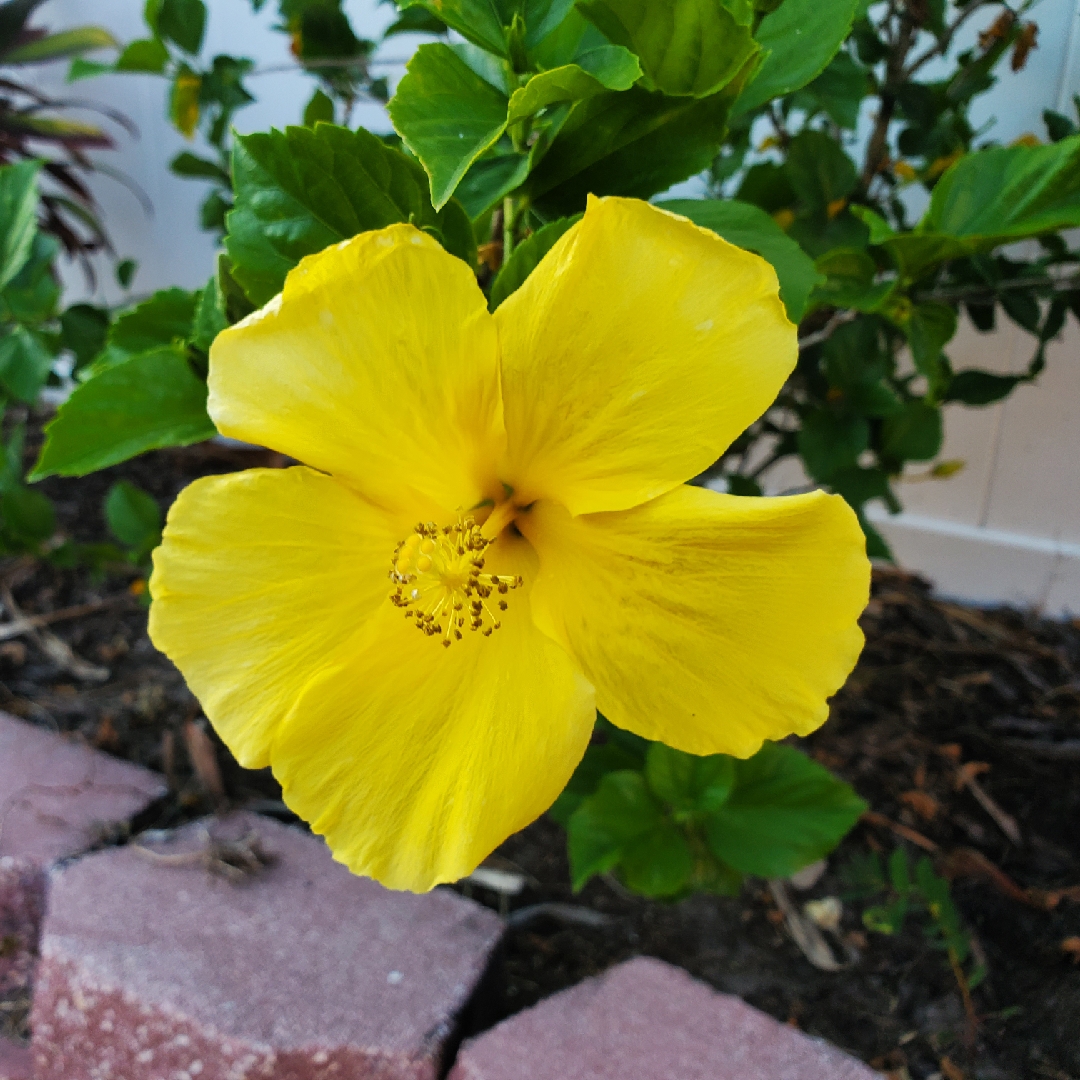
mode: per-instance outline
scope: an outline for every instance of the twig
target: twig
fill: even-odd
[[[904,81],[904,63],[913,44],[916,27],[910,15],[905,11],[900,16],[899,28],[895,41],[890,41],[890,54],[887,61],[885,75],[879,93],[880,104],[868,142],[860,183],[861,191],[867,191],[886,158],[888,149],[888,133],[896,108],[898,91]],[[890,20],[894,11],[890,7]]]
[[[952,850],[939,863],[939,871],[949,880],[960,877],[988,882],[1004,895],[1017,902],[1045,911],[1053,910],[1063,899],[1080,899],[1080,889],[1046,890],[1022,887],[988,858],[976,849],[963,847]]]
[[[949,962],[961,993],[966,1019],[965,1031],[963,1040],[965,1045],[969,1050],[974,1046],[977,1034],[979,1022],[972,998],[968,981],[958,957],[954,949],[948,948],[948,954]]]
[[[110,672],[107,668],[93,664],[77,656],[67,643],[47,630],[30,627],[25,631],[50,659],[62,669],[83,680],[103,682],[110,677]],[[14,622],[22,624],[28,620],[15,602],[9,585],[5,584],[0,587],[0,598],[10,613]]]
[[[899,823],[895,822],[883,815],[873,811],[865,811],[860,819],[868,824],[889,829],[898,835],[928,852],[935,853],[940,850],[936,843],[915,830]]]
[[[828,339],[841,325],[853,321],[859,313],[851,310],[843,310],[835,313],[822,329],[813,332],[799,339],[798,343],[800,351],[811,346],[818,344]]]
[[[183,725],[181,731],[189,760],[203,790],[219,810],[223,809],[227,801],[225,789],[213,742],[203,727],[193,720],[187,720]]]
[[[174,853],[157,852],[135,841],[127,845],[139,856],[158,865],[175,867],[202,866],[209,872],[236,882],[261,871],[275,862],[277,858],[262,846],[260,835],[253,830],[236,840],[214,838],[206,828],[201,828],[202,846],[194,851]]]
[[[786,926],[797,946],[810,963],[820,970],[832,972],[843,970],[845,965],[837,961],[831,949],[820,930],[815,924],[801,916],[789,897],[784,883],[778,879],[769,879],[768,884],[771,895],[784,916]]]
[[[1017,290],[1027,288],[1050,288],[1056,292],[1070,292],[1080,289],[1080,276],[1065,277],[1046,275],[1042,277],[1015,278],[992,284],[936,289],[924,295],[925,299],[948,301],[961,301],[984,296],[991,298],[1000,292]]]
[[[508,916],[507,922],[510,927],[519,928],[537,919],[547,917],[560,922],[597,928],[609,925],[613,920],[612,916],[599,912],[583,906],[556,902],[545,902],[532,905],[516,910]]]
[[[112,606],[128,602],[129,594],[123,594],[101,600],[74,606],[43,614],[31,616],[22,616],[9,623],[0,623],[0,641],[5,641],[23,634],[57,622],[79,618],[105,609]]]
[[[904,69],[903,74],[905,80],[910,79],[912,75],[936,57],[945,55],[950,47],[957,32],[970,17],[979,9],[987,5],[992,0],[969,0],[935,45],[929,48],[917,57]]]
[[[965,784],[979,803],[1010,841],[1019,846],[1022,842],[1022,835],[1016,820],[999,806],[973,776],[965,779]]]
[[[1017,738],[1008,738],[1003,740],[1004,744],[1009,748],[1046,760],[1072,762],[1080,762],[1080,739],[1068,739],[1057,743],[1041,740]]]
[[[979,772],[986,771],[990,766],[980,762],[969,762],[957,769],[955,784],[957,792],[965,786],[1011,842],[1018,845],[1022,844],[1022,835],[1015,819],[1000,807],[977,781],[976,776]]]

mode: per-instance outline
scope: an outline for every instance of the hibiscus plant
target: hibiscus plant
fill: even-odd
[[[273,767],[288,801],[351,867],[398,887],[421,888],[465,874],[505,836],[549,807],[567,825],[575,884],[608,870],[648,896],[736,888],[742,874],[787,875],[831,850],[864,809],[852,791],[780,739],[817,728],[858,654],[869,555],[890,555],[864,510],[875,499],[899,511],[894,485],[911,464],[938,458],[944,404],[986,405],[1036,377],[1069,309],[1080,315],[1078,260],[1061,231],[1080,224],[1080,137],[1072,117],[1046,113],[1046,132],[1003,147],[969,121],[970,106],[1006,66],[1022,69],[1037,39],[1028,4],[990,0],[417,0],[390,29],[427,33],[389,101],[390,137],[346,125],[356,95],[379,96],[367,46],[348,30],[338,0],[281,0],[280,15],[300,62],[322,79],[296,127],[229,138],[228,116],[248,99],[242,58],[197,62],[206,15],[202,0],[153,0],[147,38],[128,47],[172,81],[173,121],[191,137],[202,119],[214,159],[180,155],[173,167],[214,185],[204,223],[225,230],[215,272],[201,291],[164,290],[111,322],[103,347],[53,421],[32,478],[83,475],[149,450],[226,434],[280,451],[305,465],[199,481],[179,497],[155,560],[151,628],[242,765]],[[962,315],[987,332],[1001,313],[1033,333],[1033,361],[1012,376],[952,368],[946,351]],[[761,500],[785,459],[801,463],[802,493]],[[1021,257],[1009,244],[1032,237],[1038,250]],[[927,474],[945,478],[957,464],[939,461]]]

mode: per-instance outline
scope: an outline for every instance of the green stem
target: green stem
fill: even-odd
[[[514,248],[516,217],[516,210],[513,197],[509,195],[503,199],[503,256],[502,261],[504,265],[509,260]]]

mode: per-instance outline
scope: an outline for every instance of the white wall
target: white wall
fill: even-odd
[[[140,134],[136,139],[115,128],[120,150],[94,155],[99,161],[129,177],[148,197],[154,212],[148,216],[137,198],[119,182],[103,175],[93,184],[118,255],[137,258],[140,267],[133,288],[141,294],[172,285],[190,288],[202,285],[213,270],[214,242],[197,228],[198,207],[208,187],[172,176],[165,166],[180,149],[200,150],[198,138],[190,144],[167,123],[166,81],[156,76],[131,74],[106,76],[68,86],[64,81],[66,63],[40,70],[39,85],[56,95],[102,102],[123,112],[135,122]],[[252,58],[257,67],[247,82],[257,102],[236,113],[235,127],[243,133],[298,123],[316,82],[299,70],[288,51],[288,36],[272,31],[277,4],[270,0],[256,16],[247,0],[211,0],[203,57],[224,53]],[[141,13],[144,0],[46,0],[35,16],[35,22],[55,29],[93,22],[106,27],[123,43],[146,35]],[[358,34],[376,39],[395,17],[391,6],[370,0],[351,0],[346,6]],[[380,132],[391,130],[383,107],[365,102],[354,109],[353,122]],[[120,295],[107,269],[100,276],[99,295],[115,301]],[[396,39],[384,51],[388,57],[407,56],[408,39]],[[73,289],[85,290],[82,274],[76,271],[67,276]],[[395,76],[402,66],[393,63],[385,69]]]
[[[1006,403],[980,410],[949,407],[942,460],[964,459],[966,468],[947,481],[904,481],[899,488],[907,511],[897,519],[881,514],[880,526],[904,565],[927,573],[945,593],[983,602],[1005,601],[1036,605],[1054,614],[1080,614],[1080,328],[1071,320],[1065,337],[1050,348],[1047,367],[1037,385],[1021,387]],[[120,134],[120,151],[98,157],[129,175],[148,195],[155,211],[147,217],[136,199],[115,181],[100,176],[94,185],[119,254],[135,256],[141,266],[134,286],[140,294],[173,284],[196,288],[208,278],[213,265],[213,242],[194,225],[204,186],[170,176],[164,163],[186,143],[165,121],[165,85],[152,76],[111,76],[68,88],[60,68],[43,73],[42,85],[68,96],[75,94],[120,108],[135,120],[142,134],[137,141]],[[1006,142],[1028,131],[1043,133],[1041,111],[1049,106],[1071,114],[1071,95],[1080,92],[1080,0],[1043,0],[1033,11],[1041,26],[1039,45],[1022,74],[1008,75],[980,103],[974,119],[994,138]],[[236,127],[245,132],[297,122],[314,84],[292,65],[284,37],[271,31],[277,4],[268,0],[261,15],[253,15],[246,0],[209,0],[210,16],[205,55],[222,52],[254,58],[258,71],[249,82],[259,102],[237,114]],[[1034,343],[1014,326],[1006,325],[990,338],[966,327],[950,349],[954,366],[1019,372],[1029,361]],[[58,29],[91,21],[106,25],[123,41],[142,35],[141,0],[47,0],[37,20]],[[370,0],[349,0],[348,9],[359,32],[375,38],[394,16],[391,6]],[[383,49],[383,71],[396,80],[411,42],[397,38]],[[358,107],[353,121],[378,131],[390,130],[383,108],[369,104]],[[97,294],[115,299],[117,291],[106,271]],[[71,274],[72,287],[83,289],[81,274]],[[980,20],[974,20],[968,37],[973,40]]]

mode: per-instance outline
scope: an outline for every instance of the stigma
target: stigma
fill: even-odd
[[[420,631],[430,637],[439,637],[444,647],[463,639],[466,632],[480,632],[485,638],[501,627],[500,614],[508,608],[507,594],[522,585],[521,576],[486,574],[484,552],[494,540],[485,537],[472,516],[460,516],[454,525],[440,527],[433,523],[420,523],[395,549],[389,574],[393,587],[389,598]]]

